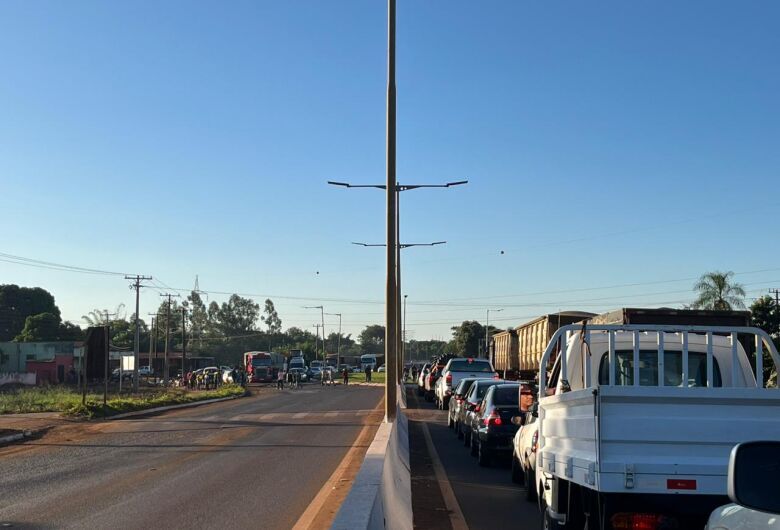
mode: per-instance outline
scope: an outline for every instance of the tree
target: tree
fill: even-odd
[[[385,327],[380,325],[369,325],[360,333],[359,340],[362,352],[365,354],[384,355],[385,351],[385,347],[384,343],[385,339]]]
[[[233,294],[228,301],[222,304],[215,313],[215,325],[218,332],[224,337],[248,333],[256,330],[256,325],[260,312],[259,305],[249,298],[240,297],[239,295]],[[209,312],[211,314],[211,305]]]
[[[20,287],[13,284],[0,285],[0,342],[10,341],[20,334],[25,326],[27,317],[44,313],[50,313],[61,319],[60,309],[55,304],[54,297],[47,291],[41,288]]]
[[[60,323],[58,335],[58,340],[63,341],[81,341],[85,339],[85,334],[83,329],[76,324],[67,321]]]
[[[476,321],[465,321],[459,326],[455,326],[451,328],[453,332],[453,339],[451,343],[451,347],[457,355],[475,357],[479,355],[480,351],[480,344],[484,344],[485,332],[485,327]],[[494,326],[490,326],[490,332],[496,330]]]
[[[698,297],[691,306],[695,309],[728,310],[735,308],[741,309],[745,308],[743,300],[745,296],[745,291],[741,284],[732,282],[731,277],[735,274],[731,271],[725,272],[716,271],[703,274],[694,286],[694,290],[698,292]]]
[[[193,339],[198,341],[198,347],[202,347],[202,338],[208,333],[209,327],[209,314],[207,308],[203,302],[199,293],[193,290],[186,300],[181,304],[189,310],[188,316],[190,327],[190,333]]]
[[[58,340],[60,324],[60,316],[52,313],[42,313],[26,317],[24,328],[14,340],[18,342],[53,341]]]
[[[88,327],[99,326],[103,326],[110,323],[114,320],[122,320],[126,317],[125,304],[121,303],[116,306],[115,311],[110,311],[107,309],[94,309],[82,317]]]
[[[267,325],[269,333],[277,333],[281,331],[282,326],[282,322],[278,315],[273,303],[269,298],[265,300],[264,312],[265,316],[260,319]]]
[[[780,349],[780,309],[773,298],[769,296],[763,296],[755,301],[750,307],[751,315],[751,325],[759,328],[767,332],[772,338],[776,348]],[[774,364],[768,351],[764,348],[763,368],[764,366],[764,381],[772,381],[775,386],[777,385],[777,373],[773,372]]]

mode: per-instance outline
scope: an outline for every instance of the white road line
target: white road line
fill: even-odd
[[[292,416],[293,419],[301,419],[306,417],[310,414],[307,412],[299,412],[301,413],[297,413]]]
[[[440,488],[445,505],[449,512],[450,522],[452,526],[453,530],[469,530],[448,478],[434,445],[426,423],[420,422],[428,451],[432,462],[435,475]]]
[[[335,417],[339,415],[339,413],[337,412],[328,412],[324,414],[324,417],[329,418]]]

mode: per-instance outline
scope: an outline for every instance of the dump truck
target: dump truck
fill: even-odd
[[[517,353],[517,359],[513,364],[510,360],[507,366],[508,370],[518,370],[517,376],[508,373],[508,377],[523,379],[533,379],[538,371],[539,361],[555,331],[561,327],[588,319],[597,316],[593,313],[578,311],[566,311],[541,316],[516,328],[517,342],[518,346]],[[502,371],[502,367],[496,366],[497,370]]]

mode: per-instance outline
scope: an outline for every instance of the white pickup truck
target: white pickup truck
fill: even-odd
[[[763,351],[766,347],[776,368],[780,365],[780,358],[769,335],[757,328],[665,325],[574,325],[564,326],[555,332],[540,362],[538,407],[539,432],[535,479],[545,528],[572,529],[673,529],[702,528],[713,509],[728,502],[727,475],[730,451],[739,442],[754,440],[780,440],[780,389],[763,387]],[[742,344],[756,344],[755,369]],[[565,352],[557,360],[548,379],[546,367],[555,351]]]

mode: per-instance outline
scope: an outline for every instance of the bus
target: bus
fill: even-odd
[[[365,370],[368,365],[372,369],[370,370],[375,371],[377,367],[377,356],[374,354],[363,354],[360,358],[361,369]]]
[[[279,371],[283,369],[284,363],[284,356],[274,352],[253,351],[244,353],[244,364],[247,375],[248,382],[272,382],[276,380]]]

